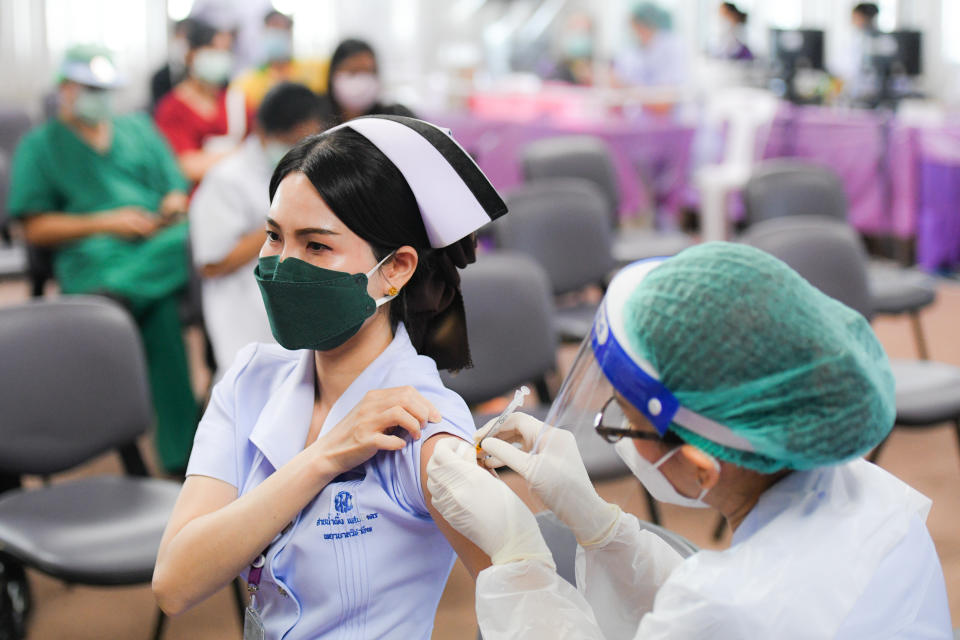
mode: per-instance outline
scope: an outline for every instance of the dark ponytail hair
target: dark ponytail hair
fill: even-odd
[[[723,2],[722,6],[739,24],[743,25],[747,24],[748,16],[746,12],[742,11],[732,2]]]
[[[418,265],[411,279],[390,304],[390,319],[393,329],[402,321],[418,353],[432,357],[440,369],[458,370],[472,365],[468,344],[458,270],[475,260],[475,235],[442,249],[431,248],[415,197],[403,175],[385,155],[362,135],[348,128],[306,137],[286,154],[274,170],[268,193],[272,201],[280,183],[290,172],[298,171],[305,175],[331,210],[347,227],[370,245],[378,261],[400,246],[412,246],[418,253]]]

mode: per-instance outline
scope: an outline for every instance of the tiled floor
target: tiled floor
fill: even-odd
[[[942,560],[954,622],[960,626],[960,455],[955,435],[949,425],[913,432],[896,430],[880,459],[880,464],[934,500],[928,525]],[[156,613],[148,587],[104,589],[70,587],[33,574],[35,610],[29,640],[92,639],[146,639],[151,637]],[[222,592],[186,614],[168,623],[165,639],[222,640],[240,638],[236,609],[229,591]],[[940,287],[937,303],[922,315],[928,339],[932,358],[960,365],[960,285],[945,283]],[[458,563],[451,577],[437,613],[434,639],[457,640],[475,637],[472,579]],[[708,512],[663,506],[664,524],[703,546],[723,547],[727,540],[715,545],[708,539],[716,517]],[[873,326],[892,357],[913,357],[915,353],[909,324],[905,318],[880,318]],[[646,509],[632,477],[600,484],[600,494],[643,518]],[[26,298],[26,287],[18,283],[1,283],[0,304],[11,304]],[[116,459],[104,458],[74,472],[80,474],[119,469]],[[561,368],[569,364],[572,352],[568,347],[559,354]],[[527,492],[515,476],[506,480],[524,496]]]

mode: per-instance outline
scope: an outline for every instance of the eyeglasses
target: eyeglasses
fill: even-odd
[[[670,430],[662,436],[655,432],[641,431],[631,428],[629,420],[623,412],[615,396],[611,397],[595,417],[594,424],[595,431],[608,442],[615,443],[625,437],[636,439],[650,440],[676,444],[681,444],[684,442]]]

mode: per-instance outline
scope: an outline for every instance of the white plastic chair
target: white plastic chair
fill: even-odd
[[[721,90],[707,102],[705,117],[707,126],[716,129],[726,126],[725,137],[725,148],[722,161],[718,164],[704,166],[697,171],[694,178],[701,197],[701,228],[703,241],[725,240],[727,235],[727,201],[729,194],[744,187],[763,147],[780,103],[772,93],[759,89],[742,87]]]

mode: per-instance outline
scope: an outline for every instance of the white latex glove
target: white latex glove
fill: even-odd
[[[506,465],[526,479],[531,488],[551,511],[572,530],[581,546],[587,546],[601,542],[612,531],[620,516],[620,508],[603,500],[596,492],[589,478],[572,432],[550,427],[541,438],[538,452],[529,454],[544,424],[530,415],[516,412],[509,416],[495,437],[486,437],[486,433],[492,425],[492,421],[479,430],[475,437],[484,451],[493,457],[483,459],[484,464],[492,468]],[[517,441],[522,448],[515,447],[508,441]]]
[[[439,441],[427,466],[427,485],[433,505],[448,523],[487,554],[494,565],[524,560],[540,561],[555,570],[555,564],[552,555],[543,538],[534,515],[511,489],[477,464],[475,447],[457,438],[444,438]]]

